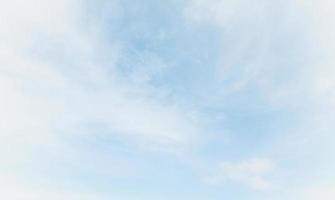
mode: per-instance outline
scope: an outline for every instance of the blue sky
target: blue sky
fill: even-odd
[[[210,0],[100,0],[96,1],[78,0],[18,0],[0,1],[0,198],[11,200],[171,200],[219,200],[223,199],[250,200],[280,199],[297,200],[335,199],[334,147],[335,75],[334,4],[331,0],[284,0],[280,1]]]

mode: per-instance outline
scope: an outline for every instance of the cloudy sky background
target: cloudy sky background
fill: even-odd
[[[78,0],[0,0],[0,198],[8,200],[139,200],[168,200],[172,199],[217,200],[221,199],[252,200],[282,199],[293,200],[333,200],[335,196],[335,123],[335,28],[334,2],[330,0],[288,0],[276,1],[256,0],[252,1],[238,0],[100,0],[96,1]]]

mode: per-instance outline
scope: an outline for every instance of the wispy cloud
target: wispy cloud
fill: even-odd
[[[86,158],[88,153],[85,149],[81,151],[75,150],[76,156],[64,156],[73,151],[68,147],[72,140],[72,135],[77,141],[86,138],[93,140],[100,137],[109,138],[122,138],[122,143],[130,145],[133,149],[167,152],[175,154],[188,149],[196,139],[199,129],[194,116],[175,103],[164,101],[159,101],[160,93],[154,88],[145,85],[136,85],[138,82],[128,82],[116,74],[115,65],[118,60],[118,48],[105,41],[106,37],[102,34],[104,27],[88,24],[90,16],[96,22],[99,16],[95,12],[87,13],[85,2],[73,1],[18,1],[9,2],[1,1],[1,17],[0,80],[0,91],[1,95],[0,104],[0,124],[1,164],[3,169],[12,168],[11,173],[16,174],[27,170],[35,165],[39,168],[49,162],[44,154],[53,152],[49,155],[55,158],[54,152],[63,153],[58,159],[65,159],[57,163],[67,163],[67,167],[74,165],[78,167],[91,168],[108,176],[113,173],[101,171],[103,165],[109,166],[111,170],[116,170],[115,165],[122,165],[122,159],[118,162],[110,162],[112,158],[106,154],[96,154],[103,157],[93,167]],[[73,194],[48,188],[46,192],[30,188],[25,185],[21,187],[21,182],[30,178],[26,178],[11,186],[4,188],[7,192],[1,194],[2,198],[13,199],[81,199],[85,198],[94,199],[82,194]],[[114,7],[108,4],[111,8],[107,12],[113,11]],[[91,31],[86,25],[97,29]],[[46,152],[38,152],[39,149],[46,149]],[[22,167],[17,163],[26,163]],[[64,152],[64,147],[70,151]],[[109,161],[102,162],[105,158]],[[40,156],[40,160],[35,159]],[[34,159],[34,163],[29,162]],[[74,163],[79,163],[83,166]]]
[[[13,0],[0,2],[0,178],[0,197],[16,200],[31,199],[103,199],[96,188],[110,185],[104,182],[120,183],[121,192],[106,192],[108,197],[123,196],[132,188],[136,194],[152,192],[163,194],[170,188],[176,189],[173,197],[189,196],[182,189],[195,191],[216,198],[211,183],[230,185],[238,191],[242,185],[252,189],[249,194],[259,194],[270,188],[275,188],[270,199],[277,199],[278,191],[287,190],[285,194],[289,199],[304,194],[301,188],[308,188],[306,200],[324,194],[326,199],[332,197],[332,187],[320,187],[334,176],[331,170],[335,163],[331,157],[335,150],[333,146],[334,76],[334,57],[333,2],[327,0],[285,1],[199,0],[158,2],[149,0],[120,1],[116,0],[94,2],[71,0],[52,1],[48,0]],[[82,186],[77,192],[57,187],[64,184]],[[204,185],[196,174],[205,174],[209,169],[213,169]],[[232,193],[217,194],[219,200]],[[313,176],[308,170],[313,170],[320,172]],[[142,182],[137,187],[131,182]],[[311,184],[316,178],[319,184]],[[144,194],[145,198],[156,196]],[[280,181],[271,180],[280,176]],[[269,159],[247,159],[265,157]],[[298,180],[292,181],[292,174]]]
[[[258,190],[262,190],[269,189],[271,183],[264,177],[274,171],[275,166],[274,163],[268,160],[259,160],[253,159],[255,160],[249,160],[238,162],[227,162],[227,161],[220,163],[217,170],[214,170],[214,172],[207,180],[211,183],[216,184],[227,183],[232,182],[233,183],[245,185],[253,189]]]

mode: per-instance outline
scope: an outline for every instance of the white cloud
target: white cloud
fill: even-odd
[[[249,21],[248,17],[252,17],[252,19],[258,19],[263,16],[264,12],[266,12],[266,6],[268,5],[266,1],[260,0],[256,2],[247,2],[240,0],[233,1],[231,0],[192,0],[189,7],[186,10],[186,16],[190,18],[199,22],[205,22],[210,23],[216,26],[222,27],[229,26],[234,26],[233,23],[237,23]],[[257,21],[252,23],[258,23]]]
[[[269,42],[271,31],[271,25],[274,21],[273,13],[268,9],[272,7],[268,1],[259,0],[251,2],[239,0],[211,0],[207,1],[201,0],[192,0],[185,12],[185,16],[191,23],[200,24],[206,24],[215,27],[222,32],[222,54],[220,58],[221,63],[217,70],[223,81],[229,80],[229,84],[222,89],[227,93],[237,91],[246,86],[249,82],[258,78],[265,61],[264,58],[269,47]],[[237,72],[237,77],[233,74]]]
[[[304,200],[316,200],[320,199],[325,200],[333,200],[335,197],[335,186],[323,186],[319,187],[321,186],[318,187],[306,188],[304,192],[303,199]]]
[[[96,200],[96,199],[100,200],[105,199],[104,197],[95,195],[96,194],[91,194],[87,192],[71,191],[67,191],[47,188],[45,187],[36,187],[29,183],[19,179],[13,175],[9,176],[9,175],[0,174],[0,197],[4,199],[11,200],[41,200],[45,199],[56,200]]]
[[[63,134],[75,134],[80,137],[86,134],[105,134],[109,136],[118,135],[126,142],[140,146],[141,148],[176,153],[189,148],[192,144],[197,142],[200,127],[192,113],[173,102],[161,101],[160,93],[154,88],[147,86],[148,74],[139,71],[133,78],[134,82],[127,82],[116,75],[114,69],[119,54],[117,42],[108,45],[101,35],[100,24],[87,28],[81,20],[83,9],[82,1],[70,0],[51,1],[35,0],[0,1],[0,154],[2,167],[15,166],[20,170],[17,162],[30,159],[31,151],[39,145],[47,145]],[[230,91],[239,90],[254,81],[260,86],[273,102],[285,105],[307,104],[308,110],[312,110],[320,116],[318,124],[329,132],[333,130],[330,120],[333,116],[325,115],[335,104],[333,89],[335,85],[333,65],[335,64],[333,55],[335,48],[333,22],[332,1],[295,1],[291,5],[289,15],[284,21],[293,16],[291,11],[298,11],[300,23],[305,19],[310,29],[305,29],[314,49],[311,53],[316,55],[308,65],[308,73],[300,73],[305,70],[292,70],[301,67],[289,62],[273,66],[269,61],[267,51],[272,48],[272,40],[277,38],[274,29],[267,27],[275,23],[271,17],[273,13],[267,1],[248,2],[242,1],[194,0],[186,13],[188,18],[198,23],[208,23],[224,31],[223,37],[231,38],[232,43],[227,46],[220,72],[224,81],[237,66],[243,66],[240,74],[226,89]],[[268,189],[272,184],[266,177],[274,171],[274,164],[268,160],[248,160],[239,162],[223,162],[208,180],[214,183],[230,182],[245,185],[257,190]],[[12,177],[0,182],[0,197],[11,200],[36,199],[50,199],[53,195],[55,200],[74,199],[83,199],[85,195],[75,194],[47,189],[43,190],[36,190],[29,187],[20,180],[11,184]],[[311,189],[311,197],[325,194],[328,199],[333,196],[332,189]],[[274,77],[293,73],[293,80],[277,84]],[[87,122],[104,128],[103,133],[84,128]],[[90,162],[90,160],[77,155],[71,156],[72,162]],[[280,26],[295,33],[296,30],[292,23],[287,26]],[[313,96],[312,103],[305,101],[306,96]],[[106,164],[102,155],[98,165]],[[98,170],[109,171],[105,167],[96,166]],[[163,65],[158,58],[153,64]],[[294,57],[311,54],[303,52]],[[276,60],[286,60],[285,56]],[[320,111],[320,107],[327,108]]]
[[[213,175],[209,176],[206,180],[210,183],[216,184],[227,183],[231,182],[232,183],[244,185],[256,190],[262,190],[269,189],[272,183],[266,179],[267,175],[274,171],[275,166],[273,162],[269,160],[265,160],[253,159],[254,160],[249,160],[238,162],[224,162],[220,163],[217,170],[214,170]]]
[[[302,200],[316,200],[320,199],[325,200],[331,200],[335,198],[335,188],[333,184],[329,183],[305,183],[306,185],[298,187],[300,189],[294,188],[287,188],[275,194],[273,199],[283,199],[283,198],[291,200],[297,199]]]
[[[285,170],[286,176],[281,177],[277,186],[282,188],[282,194],[275,194],[265,199],[301,199],[305,200],[324,199],[335,199],[334,186],[324,186],[308,187],[302,193],[299,188],[306,184],[313,184],[316,178],[320,180],[327,180],[333,176],[334,160],[332,156],[334,152],[334,127],[333,123],[335,103],[335,74],[334,65],[335,41],[334,37],[335,33],[335,12],[334,1],[328,0],[259,1],[248,2],[244,1],[216,0],[194,0],[186,11],[187,17],[194,23],[216,26],[222,32],[223,44],[222,64],[219,68],[224,79],[236,70],[238,75],[225,90],[240,91],[250,85],[256,86],[258,92],[262,92],[262,96],[270,106],[290,114],[295,120],[286,131],[282,131],[278,134],[274,134],[268,147],[266,151],[275,156],[288,166]],[[267,187],[268,183],[262,174],[252,173],[243,164],[227,162],[222,165],[222,175],[213,176],[214,181],[232,181],[242,183],[257,188]],[[304,181],[298,181],[299,177],[303,177]]]
[[[43,153],[35,151],[41,146],[45,148],[61,148],[57,150],[65,155],[59,159],[68,159],[67,154],[62,150],[63,145],[58,146],[57,142],[62,142],[64,134],[74,134],[79,138],[92,134],[92,139],[99,134],[109,137],[121,137],[125,143],[130,143],[145,149],[177,153],[189,148],[196,139],[199,129],[194,117],[175,103],[157,101],[159,93],[155,89],[144,84],[139,86],[125,81],[114,73],[114,69],[117,59],[118,49],[104,41],[101,24],[87,23],[81,20],[88,20],[85,16],[84,1],[68,0],[53,1],[37,0],[15,0],[11,1],[0,1],[0,146],[1,168],[11,168],[12,176],[2,180],[0,184],[0,198],[14,200],[23,200],[53,199],[57,200],[76,199],[98,199],[88,197],[84,194],[71,193],[64,191],[55,191],[49,188],[38,190],[30,187],[29,177],[12,182],[17,172],[22,172],[26,166],[21,164]],[[113,167],[106,169],[110,165],[118,165],[118,162],[109,163],[111,158],[105,155],[101,155],[97,164],[90,167],[112,174]],[[74,166],[91,162],[81,155],[84,152],[75,152],[76,156],[69,157]],[[106,129],[100,132],[84,128],[87,122]],[[42,160],[36,160],[37,167]],[[102,161],[108,157],[109,161]],[[0,177],[5,175],[0,172]]]
[[[124,134],[130,140],[147,143],[163,149],[173,149],[180,144],[185,144],[192,140],[193,134],[197,132],[196,127],[190,116],[173,104],[167,103],[161,103],[155,99],[155,91],[145,86],[138,86],[118,80],[113,73],[117,51],[105,44],[102,38],[97,38],[95,34],[100,34],[98,30],[94,33],[83,30],[77,20],[83,6],[78,1],[22,1],[16,0],[11,2],[1,1],[1,33],[6,37],[1,37],[5,45],[1,47],[0,53],[1,61],[1,118],[1,136],[8,135],[19,138],[18,134],[31,140],[38,140],[52,132],[58,127],[72,126],[72,128],[91,120],[95,122],[105,124],[111,132]],[[65,52],[70,54],[73,65],[62,62],[63,56],[59,52]],[[100,56],[108,56],[107,61],[99,61]],[[51,46],[54,44],[62,44],[58,47]],[[93,51],[93,48],[104,52]]]
[[[334,18],[333,2],[326,0],[317,1],[313,0],[302,1],[298,0],[292,1],[266,1],[260,0],[251,2],[224,0],[211,0],[207,1],[193,0],[185,11],[187,19],[194,23],[212,25],[222,32],[222,62],[218,69],[223,80],[228,80],[228,85],[222,89],[228,92],[234,92],[255,84],[272,104],[285,109],[301,107],[309,107],[313,104],[319,106],[326,104],[330,106],[334,101],[333,89],[335,84],[333,78],[334,74],[333,65],[335,64],[333,56],[335,48],[334,33],[334,20],[328,20]],[[234,73],[238,74],[234,78]]]

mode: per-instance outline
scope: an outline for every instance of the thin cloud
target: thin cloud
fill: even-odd
[[[213,184],[225,184],[232,183],[244,185],[252,189],[259,190],[265,190],[271,188],[271,182],[266,179],[266,176],[274,171],[275,165],[272,161],[268,160],[263,160],[256,159],[252,160],[247,160],[239,162],[224,162],[220,163],[216,171],[214,171],[214,174],[208,177],[206,180]]]

